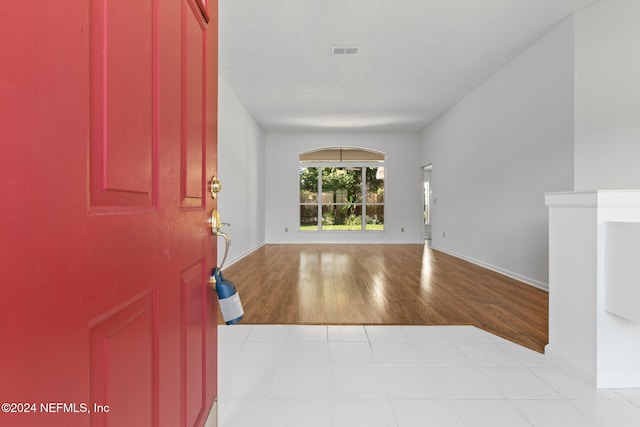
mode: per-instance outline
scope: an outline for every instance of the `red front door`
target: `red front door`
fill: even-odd
[[[213,0],[105,0],[9,1],[0,4],[0,385],[0,426],[101,426],[124,427],[161,426],[202,426],[216,397],[216,300],[207,282],[214,260],[215,242],[207,227],[208,212],[216,206],[206,190],[207,178],[217,172],[217,3]]]

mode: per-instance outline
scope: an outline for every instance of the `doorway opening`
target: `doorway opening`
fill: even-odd
[[[429,164],[423,167],[423,212],[424,234],[425,243],[429,246],[431,245],[431,196],[432,192],[431,185],[432,168],[432,164]]]

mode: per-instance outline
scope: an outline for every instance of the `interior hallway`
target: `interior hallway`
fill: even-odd
[[[471,325],[539,352],[543,351],[548,341],[548,293],[473,264],[418,244],[314,244],[310,245],[265,245],[224,270],[225,278],[235,283],[242,300],[245,312],[242,324],[390,325]]]

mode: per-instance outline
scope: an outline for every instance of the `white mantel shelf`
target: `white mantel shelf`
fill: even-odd
[[[560,207],[567,208],[582,208],[589,207],[593,208],[600,207],[633,207],[640,208],[640,190],[591,190],[593,191],[570,192],[563,192],[549,193],[545,194],[545,203],[550,208]]]
[[[549,254],[550,258],[549,297],[549,343],[545,350],[547,355],[582,373],[599,388],[640,387],[640,325],[635,314],[640,309],[640,266],[640,251],[640,244],[640,190],[600,190],[594,191],[551,193],[545,195],[545,201],[549,209]],[[622,256],[630,251],[638,255]]]

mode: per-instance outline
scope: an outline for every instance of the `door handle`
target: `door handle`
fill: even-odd
[[[230,224],[228,223],[221,222],[219,214],[215,208],[213,211],[212,209],[210,216],[208,220],[209,226],[210,224],[211,231],[214,236],[222,234],[221,230],[222,226],[230,226]]]
[[[215,209],[212,211],[208,221],[210,226],[211,230],[213,236],[222,236],[225,240],[225,250],[223,259],[221,263],[218,267],[221,270],[226,260],[229,251],[230,243],[230,237],[224,232],[220,230],[224,226],[230,226],[230,223],[224,223],[220,221],[220,217],[218,211]]]

